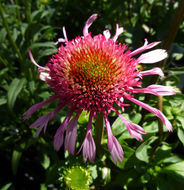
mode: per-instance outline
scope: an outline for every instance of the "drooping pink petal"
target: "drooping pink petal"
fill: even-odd
[[[83,31],[83,35],[86,36],[88,35],[88,29],[94,21],[94,19],[95,21],[98,15],[97,14],[93,14],[93,15],[89,17],[90,18],[86,21]]]
[[[118,38],[120,34],[124,32],[124,28],[122,27],[120,27],[120,29],[118,24],[116,24],[116,32],[113,38],[113,39],[115,43]]]
[[[67,132],[66,130],[65,145],[65,150],[68,150],[69,153],[74,154],[75,148],[76,139],[77,135],[77,122],[80,115],[82,111],[79,111],[75,117],[71,120],[70,121],[68,125]]]
[[[89,119],[87,132],[83,143],[80,148],[78,152],[79,153],[83,147],[83,156],[86,163],[87,159],[88,157],[90,161],[90,162],[94,162],[95,157],[96,153],[96,146],[93,138],[91,132],[92,123],[93,113],[90,113]]]
[[[94,162],[95,157],[96,153],[96,146],[93,138],[91,132],[91,128],[87,133],[87,135],[84,142],[83,149],[83,156],[85,160],[85,162],[87,161],[87,157],[89,158],[90,162]]]
[[[42,116],[36,120],[33,124],[31,124],[30,128],[34,128],[38,126],[40,126],[36,133],[36,136],[39,136],[39,134],[44,127],[44,133],[46,130],[46,128],[49,121],[62,109],[63,105],[58,106],[53,112],[52,110],[52,112]]]
[[[148,44],[147,38],[146,40],[145,38],[145,42],[143,46],[137,49],[130,53],[131,57],[132,56],[136,55],[148,49],[150,49],[159,44],[161,42],[155,42]]]
[[[138,63],[142,63],[149,64],[155,63],[161,61],[167,57],[168,56],[167,52],[163,49],[155,49],[157,50],[153,50],[147,53],[142,54],[138,59],[137,58]]]
[[[162,77],[164,77],[164,73],[163,72],[159,67],[154,67],[156,68],[152,68],[151,70],[142,71],[140,72],[141,76],[152,75],[158,75]]]
[[[168,119],[167,119],[161,111],[146,104],[134,98],[129,97],[131,96],[126,96],[126,98],[138,105],[149,111],[158,117],[159,117],[166,127],[167,127],[168,131],[172,131],[172,126]]]
[[[123,154],[124,156],[123,150],[121,146],[117,140],[113,135],[110,127],[110,124],[106,115],[104,115],[106,127],[107,132],[108,136],[108,148],[111,154],[113,161],[114,159],[115,164],[117,164],[117,162],[119,159],[122,163]]]
[[[32,55],[31,49],[29,49],[29,55],[31,60],[34,65],[36,65],[36,66],[44,71],[49,71],[49,68],[45,67],[43,67],[37,64]]]
[[[142,140],[142,136],[139,134],[146,134],[146,133],[143,128],[136,124],[132,123],[128,121],[115,109],[114,110],[123,122],[128,130],[131,137],[133,137],[133,136],[138,140]]]
[[[51,95],[49,99],[34,105],[27,110],[24,114],[24,120],[25,120],[29,119],[31,115],[39,109],[41,108],[52,101],[53,101],[59,98],[59,96],[57,95],[53,95],[52,97]]]
[[[66,117],[63,122],[57,130],[55,135],[54,138],[54,147],[57,152],[61,147],[63,143],[64,137],[64,132],[66,128],[67,127],[73,112],[73,110],[71,110]]]
[[[140,89],[142,88],[133,89],[132,92],[135,93],[146,93],[153,94],[157,96],[168,96],[176,94],[176,92],[175,88],[171,86],[155,85],[151,85],[146,88],[144,88]]]

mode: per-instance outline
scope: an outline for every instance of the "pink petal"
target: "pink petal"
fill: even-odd
[[[86,21],[83,31],[83,35],[86,36],[88,35],[88,29],[94,21],[94,19],[95,21],[98,15],[97,14],[93,14],[93,15],[89,17],[90,18]]]
[[[122,27],[120,27],[120,29],[118,24],[116,24],[116,32],[113,38],[113,40],[115,43],[118,38],[120,34],[124,32],[124,28]]]
[[[87,161],[87,157],[89,158],[90,162],[94,162],[95,157],[96,153],[96,146],[93,138],[91,132],[92,123],[93,113],[90,113],[88,125],[88,127],[87,131],[86,136],[83,143],[80,148],[78,152],[79,153],[83,147],[83,156],[85,160],[85,162]]]
[[[111,151],[110,151],[113,161],[114,159],[115,164],[117,164],[117,160],[121,160],[119,161],[122,162],[122,159],[124,155],[123,151],[121,146],[117,140],[113,135],[111,139],[113,143],[113,146]]]
[[[106,127],[108,136],[108,148],[111,154],[113,161],[114,159],[115,164],[117,164],[117,160],[118,160],[122,161],[123,155],[124,155],[123,150],[121,146],[117,140],[113,135],[110,127],[110,124],[106,115],[104,115]]]
[[[39,109],[41,108],[52,101],[56,100],[56,99],[60,97],[58,95],[54,95],[49,98],[49,99],[34,105],[27,110],[24,114],[24,120],[29,119],[31,115]]]
[[[66,33],[65,27],[63,27],[63,33],[65,40],[65,42],[68,42],[68,39]]]
[[[111,35],[109,30],[105,30],[103,33],[107,41],[109,39]]]
[[[37,131],[36,135],[37,137],[43,128],[44,128],[44,133],[46,130],[46,128],[49,121],[62,109],[63,105],[60,106],[50,113],[47,114],[42,116],[35,121],[30,127],[30,128],[34,128],[38,126],[40,126],[38,130]]]
[[[48,72],[45,72],[43,71],[39,73],[39,76],[40,80],[45,81],[49,80],[47,79],[51,79],[51,78]]]
[[[152,51],[151,51],[147,53],[143,54],[137,59],[138,63],[145,63],[150,64],[158,62],[166,58],[168,55],[166,51],[162,49],[157,49]]]
[[[126,98],[138,105],[149,111],[161,119],[161,120],[170,132],[171,130],[172,132],[172,126],[168,119],[166,118],[162,112],[157,109],[150,106],[140,101],[130,97],[131,96],[126,96]]]
[[[66,42],[65,41],[65,39],[61,38],[59,38],[57,42],[53,43],[56,45],[60,43]]]
[[[77,134],[77,121],[82,111],[79,111],[75,117],[71,120],[70,121],[68,125],[68,127],[66,132],[65,143],[65,150],[68,150],[69,153],[74,154],[76,140]]]
[[[160,68],[156,67],[150,70],[140,72],[140,73],[142,76],[151,75],[158,75],[162,77],[164,77],[164,73],[163,72]]]
[[[153,94],[159,96],[167,96],[177,94],[174,92],[176,92],[174,87],[169,86],[157,85],[151,85],[146,88],[138,89],[133,89],[132,92],[135,93],[146,93]]]
[[[95,157],[96,153],[96,148],[94,140],[91,134],[91,130],[89,130],[84,141],[83,148],[83,156],[85,160],[85,162],[87,161],[87,157],[89,158],[90,162],[94,162]]]
[[[147,39],[145,39],[145,42],[143,46],[130,53],[131,56],[133,56],[142,52],[148,49],[150,49],[159,44],[161,42],[154,42],[150,44],[149,45]]]
[[[32,55],[31,49],[29,49],[29,55],[31,60],[33,64],[37,66],[39,68],[43,70],[41,71],[49,71],[49,69],[45,67],[43,67],[37,64]]]
[[[131,137],[133,137],[133,136],[138,140],[142,140],[142,136],[139,134],[146,134],[146,133],[143,128],[136,124],[130,122],[125,119],[118,111],[114,109],[114,110],[123,122],[127,128]]]
[[[68,125],[68,124],[73,112],[73,110],[71,110],[68,114],[63,122],[57,130],[55,135],[54,138],[54,147],[57,152],[61,147],[63,143],[64,137],[64,132],[66,128]]]

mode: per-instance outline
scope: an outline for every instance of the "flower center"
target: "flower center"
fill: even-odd
[[[73,55],[70,59],[70,66],[68,71],[68,75],[70,78],[71,83],[73,87],[78,87],[80,86],[83,90],[86,89],[91,89],[95,90],[102,89],[102,88],[109,89],[114,83],[116,81],[120,78],[121,70],[119,67],[118,61],[114,58],[108,55],[108,52],[103,51],[102,49],[98,49],[94,50],[91,46],[86,49],[76,50]]]

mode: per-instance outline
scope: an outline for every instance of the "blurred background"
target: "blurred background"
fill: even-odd
[[[184,89],[184,79],[183,75],[184,71],[184,22],[182,19],[182,12],[174,17],[180,6],[184,6],[179,0],[66,0],[0,0],[0,190],[15,189],[19,190],[40,189],[67,189],[64,179],[68,169],[75,163],[84,167],[90,172],[91,179],[91,184],[90,189],[173,189],[177,183],[178,189],[182,189],[184,178],[184,170],[178,172],[184,165],[183,160],[184,156],[183,152],[184,138],[184,97],[182,93]],[[112,36],[115,32],[116,22],[126,30],[117,41],[128,44],[130,51],[143,45],[145,37],[150,42],[159,41],[163,42],[158,46],[168,49],[169,57],[164,67],[164,71],[166,76],[160,83],[168,85],[177,86],[179,93],[174,97],[164,98],[164,114],[171,120],[174,127],[174,132],[165,136],[162,144],[156,153],[158,157],[155,162],[150,161],[149,156],[153,140],[148,140],[152,136],[157,135],[158,130],[154,123],[156,119],[148,115],[144,118],[148,136],[145,135],[144,139],[146,143],[140,147],[140,143],[130,139],[126,140],[126,135],[122,137],[119,132],[119,124],[114,124],[113,129],[114,133],[118,136],[126,153],[127,157],[123,163],[117,166],[113,165],[109,155],[92,165],[83,162],[81,154],[73,157],[66,154],[62,148],[59,152],[55,152],[52,145],[54,133],[68,111],[66,108],[49,123],[48,130],[44,135],[42,132],[39,138],[35,138],[35,130],[29,128],[30,124],[35,121],[38,117],[52,110],[57,106],[53,103],[40,110],[27,121],[23,121],[23,113],[31,106],[48,98],[53,92],[43,82],[39,80],[37,69],[31,62],[28,53],[30,47],[34,57],[38,64],[44,66],[51,57],[51,55],[56,53],[59,46],[54,45],[58,38],[63,37],[62,31],[62,27],[65,26],[67,34],[69,40],[81,35],[85,22],[93,13],[98,13],[98,18],[90,28],[93,36],[103,32],[106,29],[110,29]],[[88,120],[84,114],[79,121],[79,136],[84,137],[82,127],[86,125]],[[131,116],[138,124],[142,117],[138,108],[134,106],[135,110]],[[157,106],[157,101],[155,97],[150,100],[151,104]],[[146,84],[151,83],[152,79],[148,77]],[[112,113],[112,121],[117,120]],[[173,33],[173,39],[167,37]],[[83,138],[78,140],[78,144],[82,142]],[[176,27],[171,27],[174,22]],[[165,159],[171,159],[168,163]],[[159,159],[164,159],[164,163]],[[103,164],[105,159],[106,164]]]

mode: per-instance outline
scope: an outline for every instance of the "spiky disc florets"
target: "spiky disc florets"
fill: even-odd
[[[74,107],[79,107],[84,109],[88,111],[104,111],[104,109],[109,109],[113,106],[111,105],[116,102],[118,98],[122,97],[127,88],[131,86],[137,86],[139,83],[134,79],[138,74],[136,66],[136,60],[131,58],[130,57],[129,52],[125,52],[126,47],[125,45],[117,44],[111,39],[107,40],[104,36],[100,34],[92,38],[90,34],[84,37],[79,37],[72,41],[66,43],[66,47],[62,45],[59,49],[58,53],[52,58],[48,65],[50,71],[50,75],[51,79],[47,81],[51,87],[59,93],[65,93],[67,97],[70,96],[70,101],[69,106]]]

